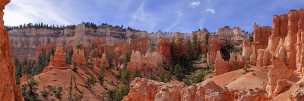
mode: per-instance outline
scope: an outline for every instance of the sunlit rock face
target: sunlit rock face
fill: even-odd
[[[221,47],[219,39],[215,37],[209,37],[208,41],[209,47],[208,46],[207,60],[208,64],[214,64],[215,62],[216,57],[217,53],[217,51],[219,51]]]
[[[130,71],[136,72],[136,71],[140,72],[144,75],[145,75],[153,74],[158,73],[156,74],[161,73],[159,72],[163,70],[160,67],[160,65],[163,61],[163,57],[157,52],[147,52],[146,54],[142,54],[138,51],[133,51],[130,58],[130,61],[127,66],[127,69]]]
[[[253,31],[254,35],[253,33],[253,45],[254,49],[258,50],[259,49],[264,49],[266,48],[268,43],[268,39],[271,34],[271,30],[272,31],[270,26],[260,26],[256,24],[254,24]]]
[[[85,65],[86,63],[86,59],[84,54],[84,50],[83,49],[79,49],[75,48],[73,51],[72,60],[73,65],[78,66]]]
[[[218,36],[218,37],[220,40],[221,44],[229,44],[240,45],[242,42],[246,37],[245,33],[246,34],[244,31],[242,31],[240,27],[233,27],[225,26],[223,27],[218,29],[218,31],[216,32]]]
[[[213,82],[212,81],[204,82],[195,85],[189,86],[187,86],[180,82],[176,81],[172,81],[168,83],[159,82],[142,78],[134,78],[136,79],[132,81],[130,90],[128,95],[123,98],[123,101],[175,101],[233,101],[233,94],[226,90],[226,89],[222,88]]]
[[[220,51],[218,51],[216,57],[214,67],[214,74],[217,75],[218,75],[228,72],[232,70],[232,68],[228,61],[225,61],[222,57]]]
[[[268,101],[267,94],[264,90],[258,89],[248,89],[250,90],[246,90],[235,92],[234,95],[237,99],[237,101]]]
[[[209,31],[206,29],[200,29],[197,31],[192,32],[192,38],[194,39],[195,36],[196,38],[196,39],[198,42],[199,43],[198,46],[195,46],[196,49],[204,53],[208,52],[207,51],[208,41],[208,37]]]
[[[2,18],[4,13],[3,11],[5,7],[6,4],[9,3],[9,0],[1,0],[0,3],[1,12],[0,13],[1,18],[0,23],[0,64],[1,71],[0,76],[0,100],[3,101],[23,101],[23,99],[21,95],[20,89],[16,84],[15,69],[13,64],[12,63],[11,55],[9,45],[9,39],[8,34],[4,29],[4,22]]]
[[[54,56],[51,57],[50,65],[53,66],[58,67],[62,67],[66,66],[66,62],[65,58],[66,54],[63,47],[57,47],[55,52]]]
[[[171,59],[171,45],[169,39],[164,38],[160,38],[158,41],[157,52],[167,59]]]
[[[244,40],[242,44],[242,57],[243,57],[245,61],[249,61],[250,60],[250,56],[253,52],[252,53],[252,48],[250,44],[251,43],[247,41],[249,40]]]

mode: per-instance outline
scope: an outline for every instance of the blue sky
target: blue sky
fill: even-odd
[[[250,32],[254,22],[264,25],[271,25],[271,21],[272,15],[286,13],[289,9],[298,8],[304,8],[304,0],[11,0],[11,3],[6,8],[4,17],[5,25],[17,25],[32,22],[42,22],[50,24],[77,24],[82,22],[107,23],[115,25],[121,25],[128,26],[147,31],[163,31],[178,32],[190,32],[198,29],[199,28],[206,28],[211,31],[216,31],[217,28],[227,25],[232,26],[238,26]]]

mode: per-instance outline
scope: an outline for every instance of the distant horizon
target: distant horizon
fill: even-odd
[[[272,16],[285,13],[292,9],[299,9],[304,7],[304,0],[272,0],[268,1],[260,0],[249,1],[235,0],[230,1],[220,0],[191,0],[187,1],[179,0],[168,0],[164,1],[158,0],[151,1],[145,0],[127,0],[123,1],[115,0],[89,0],[85,1],[69,0],[54,0],[50,1],[38,0],[34,0],[30,1],[26,0],[12,0],[6,8],[5,7],[4,20],[5,26],[17,26],[32,23],[41,23],[52,25],[77,25],[86,22],[91,22],[99,25],[104,23],[115,26],[123,26],[149,32],[156,32],[160,31],[165,32],[176,32],[189,33],[205,28],[212,32],[216,32],[220,28],[225,26],[238,27],[247,32],[252,32],[252,28],[255,21],[259,25],[272,26]]]

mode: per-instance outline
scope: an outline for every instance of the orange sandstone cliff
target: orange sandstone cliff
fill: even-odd
[[[9,3],[9,0],[1,0],[0,3],[1,12],[0,13],[1,18],[0,23],[0,64],[1,71],[0,76],[0,100],[3,101],[22,101],[23,99],[19,88],[16,84],[15,69],[13,64],[12,63],[11,55],[9,47],[8,33],[5,31],[4,26],[4,22],[2,19],[2,18],[4,14],[3,10],[4,10],[6,4]]]

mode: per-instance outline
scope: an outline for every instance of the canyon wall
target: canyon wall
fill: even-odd
[[[9,0],[1,0],[0,3],[1,12],[0,13],[1,18],[0,23],[0,64],[1,73],[0,74],[0,100],[3,101],[23,101],[19,87],[16,84],[15,69],[13,63],[12,65],[12,60],[9,45],[9,39],[8,34],[5,30],[4,27],[4,23],[3,18],[2,20],[4,14],[3,10],[4,10],[6,4],[9,3]]]
[[[124,97],[124,101],[146,100],[149,101],[166,101],[169,99],[173,99],[176,101],[267,101],[271,100],[276,101],[302,101],[303,97],[303,92],[304,60],[304,10],[290,10],[287,14],[277,15],[273,16],[273,23],[272,27],[268,26],[261,26],[254,24],[253,43],[243,42],[243,57],[241,57],[237,54],[231,56],[229,62],[224,61],[219,53],[220,49],[220,45],[217,38],[213,37],[209,37],[209,48],[207,58],[209,64],[214,64],[213,76],[209,78],[205,78],[204,82],[187,86],[182,83],[176,81],[172,81],[168,83],[154,81],[138,78],[132,81],[129,95]],[[249,60],[248,64],[243,65],[241,69],[233,70],[236,66],[230,64],[237,61],[242,63],[242,59]]]

